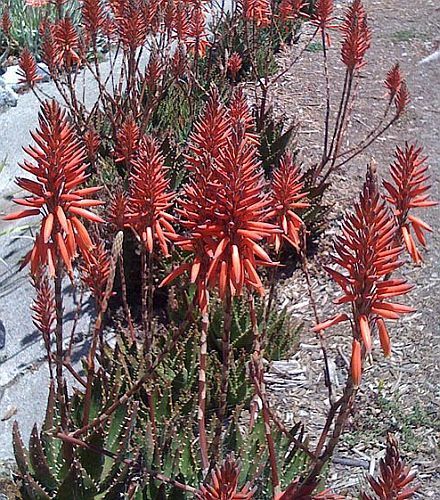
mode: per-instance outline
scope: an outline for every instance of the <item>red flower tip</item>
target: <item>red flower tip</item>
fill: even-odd
[[[100,31],[104,28],[106,21],[106,17],[102,0],[82,0],[82,21],[84,28],[85,33],[91,38],[96,40],[96,37]]]
[[[108,222],[112,225],[114,229],[119,230],[123,230],[126,223],[127,200],[127,196],[122,189],[118,188],[112,193],[107,211],[107,216]]]
[[[402,75],[400,70],[400,66],[397,62],[389,71],[385,80],[384,84],[388,91],[389,95],[390,103],[394,99],[397,93],[400,89],[401,85],[403,81]]]
[[[88,156],[89,161],[94,162],[96,158],[97,153],[101,144],[101,140],[99,134],[95,130],[90,128],[84,133],[83,138],[84,143]]]
[[[20,77],[19,83],[25,83],[32,88],[37,82],[41,81],[41,77],[38,73],[38,67],[36,61],[34,57],[28,48],[25,48],[22,52],[19,59]]]
[[[235,81],[237,76],[240,71],[241,70],[243,61],[239,53],[235,52],[233,53],[232,53],[228,60],[227,64],[227,68],[230,75],[233,81],[234,80]]]
[[[194,54],[199,58],[205,57],[208,45],[206,27],[205,15],[200,7],[194,7],[191,11],[189,29],[184,41],[186,46],[190,52]]]

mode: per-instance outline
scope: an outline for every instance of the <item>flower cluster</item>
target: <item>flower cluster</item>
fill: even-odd
[[[345,273],[332,268],[325,268],[343,291],[343,295],[334,302],[338,304],[351,304],[353,314],[354,334],[352,353],[352,377],[355,385],[359,384],[361,372],[361,346],[369,353],[372,348],[372,340],[371,329],[374,324],[378,324],[381,341],[385,354],[389,354],[389,336],[383,320],[394,320],[399,318],[401,314],[411,312],[412,308],[388,300],[405,294],[412,288],[404,279],[391,279],[391,274],[402,265],[399,258],[402,248],[396,244],[396,225],[392,215],[379,194],[375,181],[369,176],[364,186],[359,202],[355,204],[353,213],[346,216],[342,228],[342,235],[338,237],[334,245],[335,251],[332,261],[343,269]],[[349,320],[347,314],[342,313],[327,321],[315,326],[316,331],[324,330],[335,324]]]
[[[432,230],[429,225],[418,217],[412,214],[413,208],[425,208],[437,205],[436,201],[430,200],[427,192],[430,186],[425,183],[430,178],[426,175],[428,168],[426,162],[427,158],[422,153],[422,149],[407,143],[403,149],[397,147],[395,154],[395,161],[390,168],[392,182],[384,181],[384,186],[389,195],[385,198],[394,206],[394,212],[403,240],[408,252],[415,263],[420,265],[422,258],[411,233],[411,228],[422,247],[426,247],[425,231],[431,232]]]
[[[55,101],[43,103],[39,118],[39,129],[32,135],[37,145],[24,149],[36,163],[25,160],[21,167],[36,179],[21,177],[17,179],[17,185],[31,195],[13,201],[27,209],[7,215],[4,220],[13,220],[38,215],[42,215],[41,231],[37,234],[33,248],[25,258],[25,263],[30,262],[33,275],[48,264],[50,275],[55,275],[58,256],[62,259],[69,273],[72,273],[72,263],[79,250],[86,259],[93,245],[87,230],[80,219],[84,218],[93,222],[103,222],[102,218],[87,209],[101,205],[100,201],[84,198],[99,191],[100,187],[82,187],[88,176],[85,150],[76,134],[65,113]]]

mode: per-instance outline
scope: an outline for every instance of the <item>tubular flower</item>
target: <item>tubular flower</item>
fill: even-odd
[[[350,71],[359,70],[365,63],[364,59],[366,51],[369,49],[371,40],[371,31],[367,24],[366,13],[364,8],[360,0],[354,0],[347,12],[343,23],[340,29],[344,34],[341,50],[341,57],[343,62]]]
[[[53,27],[52,32],[55,51],[55,63],[64,66],[65,68],[69,68],[81,62],[80,47],[80,42],[78,34],[76,31],[72,21],[69,17],[59,20]]]
[[[104,222],[101,218],[87,209],[91,207],[101,205],[100,201],[83,198],[99,191],[99,187],[81,188],[88,177],[86,173],[87,164],[85,150],[63,111],[55,101],[43,103],[39,118],[39,129],[32,135],[37,145],[24,149],[36,163],[25,160],[21,167],[26,171],[36,177],[36,180],[21,177],[17,179],[17,186],[31,193],[28,197],[13,200],[27,209],[6,216],[5,220],[13,220],[36,215],[42,215],[41,232],[37,234],[33,248],[25,258],[25,264],[30,262],[32,274],[36,274],[39,269],[48,266],[51,275],[55,275],[58,256],[62,259],[69,273],[72,274],[72,263],[78,248],[86,259],[93,245],[87,231],[80,218],[84,218],[94,222]]]
[[[227,62],[227,69],[232,79],[235,80],[242,67],[243,61],[239,53],[235,52],[233,53],[232,53]]]
[[[132,162],[137,154],[139,145],[140,136],[140,132],[139,128],[132,117],[128,117],[117,133],[115,151],[115,163],[124,165],[127,170],[130,170]]]
[[[239,467],[233,457],[229,456],[224,462],[221,467],[216,467],[211,473],[211,484],[202,486],[196,494],[196,498],[200,500],[250,500],[254,498],[254,494],[249,485],[246,485],[239,491],[238,483],[240,471]]]
[[[406,294],[412,287],[402,279],[391,279],[389,275],[401,265],[399,258],[401,247],[395,246],[396,226],[391,214],[380,197],[374,180],[368,178],[361,194],[359,202],[355,204],[354,213],[346,216],[342,226],[342,235],[338,237],[334,245],[335,253],[331,259],[346,272],[343,273],[331,268],[325,268],[343,291],[343,295],[334,302],[338,304],[352,303],[355,340],[361,341],[367,353],[372,348],[371,328],[376,319],[398,319],[401,314],[413,311],[410,307],[387,301],[391,298]],[[320,331],[336,323],[335,319],[315,326],[315,331]],[[339,322],[345,320],[342,316]]]
[[[397,62],[389,71],[385,80],[384,84],[389,94],[389,99],[390,103],[392,102],[400,88],[403,81],[402,75],[400,70],[400,66]]]
[[[146,136],[140,142],[138,156],[133,162],[129,180],[130,189],[127,207],[127,223],[137,234],[144,243],[148,252],[152,253],[154,249],[154,242],[157,241],[164,255],[168,257],[168,249],[169,235],[174,235],[174,230],[170,223],[175,218],[166,212],[171,205],[174,194],[169,191],[169,182],[166,178],[167,169],[164,164],[164,159],[154,138]]]
[[[279,167],[274,171],[271,189],[270,205],[272,209],[267,215],[268,219],[278,226],[282,230],[282,234],[275,234],[272,238],[277,253],[281,246],[282,238],[291,244],[295,249],[299,249],[300,242],[299,233],[302,226],[303,228],[303,222],[294,210],[299,209],[307,208],[310,204],[305,200],[307,193],[303,191],[304,185],[299,167],[294,164],[290,154],[286,153],[282,158]]]
[[[32,88],[37,82],[41,81],[41,77],[38,73],[38,67],[36,61],[34,57],[28,48],[25,48],[22,52],[20,56],[19,62],[20,72],[19,70],[20,78],[19,83],[25,83]]]
[[[271,22],[272,13],[271,4],[268,0],[243,0],[243,8],[244,14],[244,18],[255,23],[257,27],[263,28],[269,26]]]
[[[376,480],[371,476],[366,477],[374,493],[373,496],[363,493],[361,496],[362,500],[381,500],[396,499],[401,500],[411,498],[418,488],[418,484],[410,486],[416,476],[415,472],[412,472],[410,468],[406,466],[401,458],[396,438],[392,434],[388,434],[386,452],[385,457],[380,460],[379,467],[380,476]]]
[[[396,219],[404,243],[411,257],[416,264],[420,264],[423,259],[417,248],[411,232],[411,228],[422,247],[426,246],[425,231],[432,232],[431,227],[419,218],[409,213],[415,208],[425,208],[437,205],[437,201],[429,200],[427,192],[430,186],[425,183],[429,178],[426,174],[428,169],[427,158],[422,153],[422,149],[406,143],[404,149],[397,147],[395,154],[395,161],[390,167],[390,172],[393,183],[384,180],[383,184],[389,195],[385,197],[393,206]]]
[[[97,304],[98,308],[101,306],[106,289],[107,281],[110,273],[111,257],[109,253],[105,248],[105,244],[101,241],[94,244],[93,252],[91,252],[88,259],[83,262],[80,268],[81,279],[85,285],[89,288]]]
[[[281,0],[279,8],[279,12],[280,16],[283,21],[294,21],[300,17],[304,16],[307,14],[302,10],[308,6],[308,2],[304,0]]]

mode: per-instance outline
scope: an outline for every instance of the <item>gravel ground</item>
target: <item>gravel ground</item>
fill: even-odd
[[[406,316],[392,326],[393,357],[387,361],[376,348],[371,365],[367,368],[356,405],[330,471],[328,484],[338,492],[352,498],[356,496],[367,472],[377,470],[378,460],[383,454],[387,431],[395,432],[401,440],[401,451],[407,462],[417,468],[421,488],[416,496],[420,498],[440,498],[440,464],[439,460],[440,424],[440,383],[439,304],[436,294],[439,290],[440,224],[438,208],[420,214],[434,229],[422,267],[407,265],[403,273],[415,286],[407,302],[417,309],[416,313]],[[381,115],[384,94],[383,79],[391,66],[398,61],[407,79],[412,98],[407,115],[363,154],[335,176],[333,186],[327,198],[330,223],[320,243],[318,254],[311,265],[313,286],[322,319],[336,313],[332,300],[337,295],[337,287],[324,275],[322,267],[329,255],[329,242],[337,231],[343,210],[350,207],[362,185],[366,165],[373,156],[378,164],[379,174],[385,177],[396,144],[402,146],[406,140],[423,146],[430,160],[433,198],[440,200],[440,87],[440,8],[437,1],[364,0],[373,34],[372,46],[367,56],[368,64],[362,71],[356,106],[348,136],[350,142],[358,140]],[[272,98],[277,113],[298,122],[299,128],[297,139],[301,158],[306,167],[320,156],[324,107],[324,81],[322,73],[322,52],[319,44],[314,44],[304,55],[301,63],[294,66],[276,85]],[[291,361],[276,364],[269,378],[273,396],[287,419],[301,418],[313,438],[321,427],[327,407],[320,350],[314,335],[306,327],[301,340],[300,349]],[[336,329],[328,338],[332,358],[331,369],[335,388],[341,390],[345,379],[350,349],[348,336]],[[303,276],[297,272],[286,281],[280,300],[301,318],[310,309]],[[339,40],[335,34],[330,52],[331,91],[334,98],[339,95],[342,80],[339,61]],[[292,57],[290,50],[280,56],[280,64],[287,66]],[[339,16],[342,12],[340,4],[336,11]]]

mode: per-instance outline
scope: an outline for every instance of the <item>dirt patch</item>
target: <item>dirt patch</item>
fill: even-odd
[[[440,330],[438,322],[440,307],[436,294],[439,290],[440,220],[437,209],[423,211],[423,217],[433,228],[424,264],[418,268],[409,263],[402,274],[416,286],[407,300],[418,311],[392,325],[393,357],[385,361],[379,349],[375,350],[370,364],[365,373],[361,390],[346,433],[338,449],[329,476],[329,484],[339,493],[355,498],[366,472],[377,470],[378,460],[383,456],[387,431],[393,431],[400,437],[402,454],[408,462],[416,467],[421,485],[417,498],[440,498],[439,442],[440,438]],[[378,141],[335,176],[332,189],[328,196],[330,223],[323,237],[319,254],[313,263],[311,271],[314,289],[322,318],[328,317],[336,312],[332,300],[336,295],[336,286],[325,276],[322,267],[329,255],[328,241],[336,233],[343,209],[350,207],[362,184],[366,165],[373,156],[378,163],[380,176],[386,176],[396,146],[408,141],[422,145],[431,162],[432,198],[440,200],[440,91],[440,58],[434,55],[440,45],[440,8],[437,1],[364,0],[373,34],[372,46],[368,54],[368,63],[361,73],[356,106],[348,136],[349,145],[363,136],[380,117],[383,111],[384,79],[388,70],[397,61],[406,76],[412,99],[407,115]],[[322,148],[325,85],[322,70],[322,46],[317,42],[305,53],[301,62],[288,71],[275,87],[272,97],[276,113],[299,122],[298,141],[301,159],[307,167],[321,156]],[[305,328],[298,353],[290,361],[276,364],[269,378],[273,394],[287,419],[302,418],[313,437],[322,426],[327,403],[322,370],[323,363],[318,343],[309,328]],[[334,387],[339,391],[344,383],[351,342],[343,331],[333,330],[328,338]],[[300,272],[296,272],[285,284],[279,299],[301,318],[310,311],[304,279]],[[338,38],[335,34],[330,51],[330,69],[332,98],[336,104],[342,85]],[[292,58],[292,51],[280,55],[280,64],[286,68]],[[337,14],[342,15],[342,8],[338,5]]]

